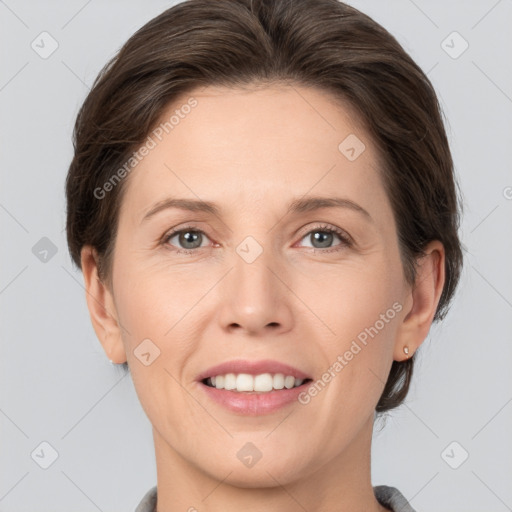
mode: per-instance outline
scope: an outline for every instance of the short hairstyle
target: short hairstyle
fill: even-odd
[[[240,87],[277,84],[294,84],[314,87],[351,106],[374,143],[381,161],[379,165],[396,222],[401,259],[406,279],[412,286],[415,280],[417,259],[430,241],[439,240],[444,245],[446,278],[434,320],[444,318],[459,280],[463,259],[458,233],[462,207],[440,106],[433,87],[425,74],[390,33],[365,14],[337,0],[189,0],[173,6],[141,27],[101,70],[78,113],[73,133],[74,153],[66,180],[67,218],[67,240],[72,259],[79,268],[81,248],[88,243],[97,250],[100,278],[111,288],[112,262],[121,203],[128,176],[111,187],[105,200],[99,198],[98,192],[132,156],[154,128],[171,102],[199,87],[214,86]],[[402,403],[408,392],[414,361],[413,357],[401,362],[393,361],[388,379],[376,408],[378,414],[393,409]]]

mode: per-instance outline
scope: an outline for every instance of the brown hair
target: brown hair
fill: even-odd
[[[165,11],[138,30],[100,72],[78,114],[73,134],[75,151],[66,180],[67,216],[67,239],[72,260],[80,267],[80,252],[84,244],[91,244],[98,251],[100,278],[111,287],[112,263],[120,206],[127,177],[109,190],[107,199],[98,199],[96,192],[126,163],[155,126],[167,106],[183,94],[208,85],[235,87],[275,83],[290,83],[315,87],[347,102],[357,113],[379,151],[386,189],[393,208],[405,275],[410,284],[414,283],[416,261],[429,241],[438,240],[444,244],[446,280],[434,320],[444,317],[459,280],[463,256],[458,234],[461,206],[448,142],[437,97],[430,81],[390,33],[366,15],[336,0],[187,0]],[[377,413],[399,406],[406,396],[412,375],[414,357],[402,362],[394,361],[385,388],[376,408]]]

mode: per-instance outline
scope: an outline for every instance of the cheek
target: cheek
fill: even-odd
[[[316,282],[313,293],[309,294],[307,300],[322,321],[318,328],[323,335],[316,338],[325,373],[320,378],[329,382],[318,403],[328,404],[342,414],[349,412],[356,417],[364,418],[371,413],[382,392],[390,367],[401,307],[402,274],[399,260],[376,257],[372,264],[336,271],[328,270]],[[320,281],[326,284],[322,287],[318,285]],[[322,383],[317,388],[322,389]]]
[[[145,263],[135,261],[119,262],[119,278],[116,288],[117,306],[121,317],[130,325],[137,326],[137,330],[145,329],[162,337],[189,311],[191,311],[200,298],[207,290],[211,279],[207,279],[198,272],[193,272],[178,265],[160,265],[149,266]]]
[[[396,315],[392,305],[400,299],[402,287],[401,269],[399,263],[376,257],[373,262],[367,261],[362,264],[323,268],[319,267],[314,280],[308,279],[303,280],[297,292],[304,302],[317,316],[324,334],[327,347],[340,348],[378,322],[377,327],[382,327],[380,319],[382,314],[391,309],[385,320],[393,319]],[[386,328],[381,330],[392,331],[388,327],[397,322],[385,322]]]
[[[116,289],[116,304],[120,321],[125,328],[122,335],[135,388],[141,404],[153,424],[164,429],[166,425],[174,425],[178,428],[180,421],[173,415],[164,413],[173,409],[168,406],[171,402],[175,408],[187,410],[187,396],[182,393],[181,386],[176,382],[181,382],[183,377],[182,372],[187,360],[196,348],[194,338],[189,327],[196,322],[197,312],[194,308],[199,296],[205,294],[205,284],[176,269],[151,267],[134,261],[119,262]],[[149,353],[149,363],[146,367],[144,361],[144,353]]]

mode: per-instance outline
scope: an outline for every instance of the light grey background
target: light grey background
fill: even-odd
[[[90,324],[81,274],[72,266],[65,240],[64,180],[72,154],[71,133],[77,111],[99,70],[136,29],[174,3],[166,2],[78,0],[45,2],[0,0],[0,83],[1,155],[0,223],[2,232],[0,279],[1,348],[0,371],[0,512],[131,511],[157,479],[150,424],[139,404],[131,379],[109,364]],[[413,385],[406,404],[376,425],[373,449],[373,483],[398,486],[418,512],[497,512],[512,510],[512,388],[511,384],[512,342],[512,171],[512,0],[354,0],[350,2],[390,30],[429,76],[440,96],[465,203],[462,238],[467,249],[465,268],[453,307],[443,324],[434,327],[419,353]],[[40,45],[45,30],[59,43],[56,51],[45,60],[30,47],[33,41]],[[58,252],[44,254],[40,240],[47,236]],[[51,461],[51,448],[40,443],[48,442],[59,456],[47,470],[39,465]],[[470,47],[453,59],[464,47],[464,39]],[[455,470],[462,460],[466,451],[470,456]]]

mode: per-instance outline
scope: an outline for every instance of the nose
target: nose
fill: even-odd
[[[293,295],[286,284],[286,271],[269,251],[264,250],[254,261],[250,262],[235,254],[233,260],[233,267],[224,280],[220,290],[220,316],[221,326],[224,330],[233,331],[238,330],[250,335],[266,336],[270,335],[274,336],[289,331],[292,327],[293,322],[292,305]]]

